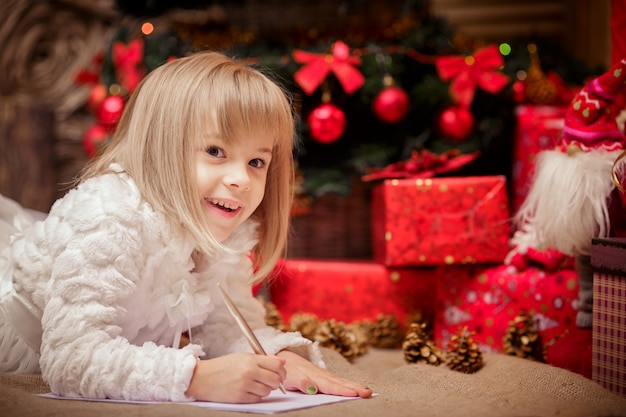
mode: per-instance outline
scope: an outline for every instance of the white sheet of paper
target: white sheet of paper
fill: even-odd
[[[197,401],[193,402],[162,402],[140,401],[115,400],[107,399],[92,399],[63,397],[50,393],[37,395],[48,398],[102,402],[111,402],[133,404],[180,404],[200,407],[208,409],[224,411],[231,411],[264,414],[271,414],[335,403],[352,400],[359,399],[359,397],[345,397],[322,394],[309,395],[298,392],[288,391],[286,395],[278,390],[274,390],[259,403],[247,404],[235,404]]]

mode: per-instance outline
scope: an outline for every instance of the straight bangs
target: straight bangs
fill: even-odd
[[[262,135],[272,138],[275,147],[287,145],[291,149],[293,141],[293,118],[292,109],[288,94],[276,84],[268,79],[268,76],[244,66],[234,66],[225,64],[216,67],[208,86],[195,104],[196,108],[195,112],[199,118],[206,110],[207,100],[211,103],[213,118],[208,120],[213,129],[217,128],[219,136],[226,142],[245,142],[247,137]]]

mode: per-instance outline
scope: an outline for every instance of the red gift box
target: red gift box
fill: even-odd
[[[578,306],[578,276],[574,270],[561,270],[553,273],[532,267],[520,273],[506,265],[496,267],[460,266],[441,268],[437,281],[437,300],[434,327],[435,341],[445,347],[451,335],[464,326],[476,333],[474,339],[487,350],[502,351],[502,343],[509,323],[524,311],[533,315],[544,345],[568,333],[570,329],[574,328]]]
[[[514,141],[514,158],[512,178],[513,186],[512,208],[515,213],[519,209],[529,192],[532,181],[537,154],[544,150],[552,149],[560,144],[564,121],[564,117],[568,106],[551,106],[523,105],[516,108],[517,126]]]
[[[373,254],[376,261],[389,266],[414,266],[477,263],[501,263],[508,252],[510,223],[505,176],[475,176],[420,179],[400,179],[386,180],[372,188],[372,232]]]
[[[418,268],[411,269],[389,268],[370,261],[344,261],[296,260],[288,259],[281,263],[278,276],[271,281],[268,288],[271,300],[281,314],[284,322],[288,323],[292,315],[299,313],[312,313],[322,320],[329,319],[350,323],[364,319],[375,320],[379,314],[392,315],[403,325],[407,316],[419,312],[425,320],[432,324],[433,315],[436,268]]]
[[[592,362],[592,379],[609,390],[626,397],[626,238],[596,238],[592,240],[591,261],[594,270],[593,287]]]

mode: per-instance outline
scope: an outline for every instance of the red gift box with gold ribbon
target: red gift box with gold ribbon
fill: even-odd
[[[578,276],[574,270],[566,269],[550,272],[537,268],[529,268],[519,273],[507,265],[491,266],[453,266],[440,268],[437,283],[437,298],[434,329],[435,339],[438,344],[445,345],[451,336],[465,326],[475,333],[474,339],[489,350],[502,351],[504,337],[510,322],[523,312],[533,315],[537,330],[541,336],[543,345],[552,343],[576,327],[575,321],[578,308]]]
[[[375,320],[380,315],[393,315],[401,324],[405,324],[408,315],[420,313],[423,319],[431,323],[434,315],[436,268],[392,268],[367,260],[336,261],[332,260],[285,259],[279,264],[278,274],[269,284],[268,288],[270,299],[287,323],[295,313],[312,313],[322,320],[332,319],[349,323],[364,319]]]
[[[388,266],[411,266],[492,263],[502,263],[509,249],[510,218],[505,176],[471,176],[467,177],[454,177],[403,179],[389,179],[375,185],[372,190],[372,240],[374,260]]]

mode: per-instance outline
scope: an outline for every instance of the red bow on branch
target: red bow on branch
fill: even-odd
[[[306,64],[294,74],[294,79],[302,88],[306,94],[312,94],[327,76],[331,72],[335,75],[346,93],[351,94],[362,86],[365,80],[363,76],[355,66],[361,63],[360,58],[349,55],[349,48],[343,41],[337,41],[333,45],[331,54],[320,54],[312,53],[296,49],[293,53],[294,60],[299,63]]]
[[[388,179],[415,178],[426,178],[458,169],[471,162],[479,156],[478,152],[467,154],[461,154],[458,149],[453,149],[438,155],[427,150],[417,151],[413,151],[409,159],[405,161],[395,162],[383,168],[372,168],[368,174],[361,177],[364,182]]]
[[[439,77],[444,81],[452,80],[450,87],[450,94],[455,101],[461,106],[467,108],[470,106],[473,100],[476,86],[490,93],[494,94],[498,92],[508,83],[509,77],[497,70],[503,65],[503,59],[498,49],[495,45],[490,45],[478,51],[473,56],[449,56],[437,58],[435,62],[436,67]]]
[[[80,69],[76,75],[74,80],[76,83],[81,85],[86,84],[97,84],[100,80],[100,73],[102,65],[104,58],[103,53],[100,52],[95,55],[92,60],[90,68],[86,68]]]
[[[130,94],[135,89],[145,74],[146,71],[142,64],[144,48],[144,44],[142,38],[136,38],[126,45],[118,41],[113,44],[112,51],[112,60],[116,69],[116,77],[119,83],[125,87]]]

